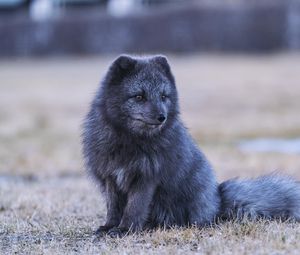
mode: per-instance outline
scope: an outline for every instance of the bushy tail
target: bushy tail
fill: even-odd
[[[239,220],[248,219],[252,220],[260,218],[271,219],[284,219],[282,220],[290,219],[300,221],[300,183],[289,177],[277,175],[268,175],[253,179],[248,179],[244,180],[236,179],[231,179],[220,184],[219,189],[222,202],[220,218],[225,219],[235,219]]]

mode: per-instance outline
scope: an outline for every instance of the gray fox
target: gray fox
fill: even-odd
[[[300,220],[300,184],[291,178],[274,175],[266,176],[251,180],[241,180],[235,179],[227,181],[219,185],[216,180],[211,165],[196,144],[181,121],[179,114],[178,96],[174,78],[166,57],[162,56],[140,57],[121,55],[112,63],[99,88],[93,100],[89,111],[84,121],[82,134],[83,152],[86,168],[99,185],[106,198],[107,208],[107,219],[105,225],[99,227],[96,233],[101,234],[106,233],[112,237],[119,236],[128,231],[137,231],[154,228],[161,226],[184,226],[195,225],[201,227],[213,225],[218,219],[241,219],[245,218],[256,219],[260,217],[270,219],[276,218]]]

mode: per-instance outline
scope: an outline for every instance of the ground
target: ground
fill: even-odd
[[[150,254],[300,254],[300,225],[295,223],[268,222],[264,221],[239,224],[234,222],[225,223],[212,228],[198,229],[194,228],[163,230],[127,236],[121,239],[97,238],[92,233],[105,219],[105,204],[96,186],[85,174],[80,149],[80,126],[94,92],[109,63],[114,57],[87,57],[62,59],[0,60],[0,248],[0,254],[77,254],[135,254],[139,253]],[[179,89],[182,117],[193,136],[214,167],[219,182],[236,176],[251,177],[276,171],[291,175],[300,180],[300,155],[272,153],[243,152],[238,149],[237,144],[242,138],[273,137],[291,138],[300,136],[300,120],[299,116],[300,102],[300,54],[283,53],[272,55],[222,55],[169,56]]]

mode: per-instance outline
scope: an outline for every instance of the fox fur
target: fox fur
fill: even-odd
[[[218,218],[225,219],[242,218],[256,219],[260,217],[269,219],[278,218],[300,220],[300,184],[291,178],[274,175],[261,177],[253,180],[244,180],[234,179],[218,184],[211,166],[206,158],[190,135],[180,119],[179,111],[178,96],[174,78],[166,56],[136,57],[121,55],[110,66],[91,104],[90,109],[84,121],[82,138],[83,152],[86,168],[99,185],[106,198],[107,210],[107,219],[105,224],[98,229],[98,233],[107,233],[112,236],[118,236],[129,230],[136,231],[163,226],[182,226],[195,225],[201,227],[214,224]]]

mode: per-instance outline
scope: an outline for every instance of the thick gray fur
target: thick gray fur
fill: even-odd
[[[269,175],[267,176],[263,176],[256,179],[248,179],[244,180],[234,179],[223,182],[219,187],[222,203],[221,217],[227,219],[235,218],[239,220],[263,218],[268,219],[279,219],[286,220],[291,218],[300,221],[300,183],[289,177],[277,175]]]
[[[179,114],[178,97],[174,78],[167,60],[164,56],[157,56],[140,58],[122,55],[113,62],[91,104],[90,110],[85,119],[83,131],[83,152],[87,170],[95,179],[106,197],[107,209],[107,220],[105,225],[100,227],[98,232],[107,232],[113,236],[130,229],[134,231],[161,226],[185,226],[193,224],[200,226],[205,226],[213,224],[219,215],[223,217],[239,215],[262,216],[268,218],[281,217],[299,219],[300,197],[299,185],[293,180],[271,176],[262,178],[252,181],[243,181],[233,180],[223,183],[219,188],[216,181],[212,167],[189,134],[180,119]]]

